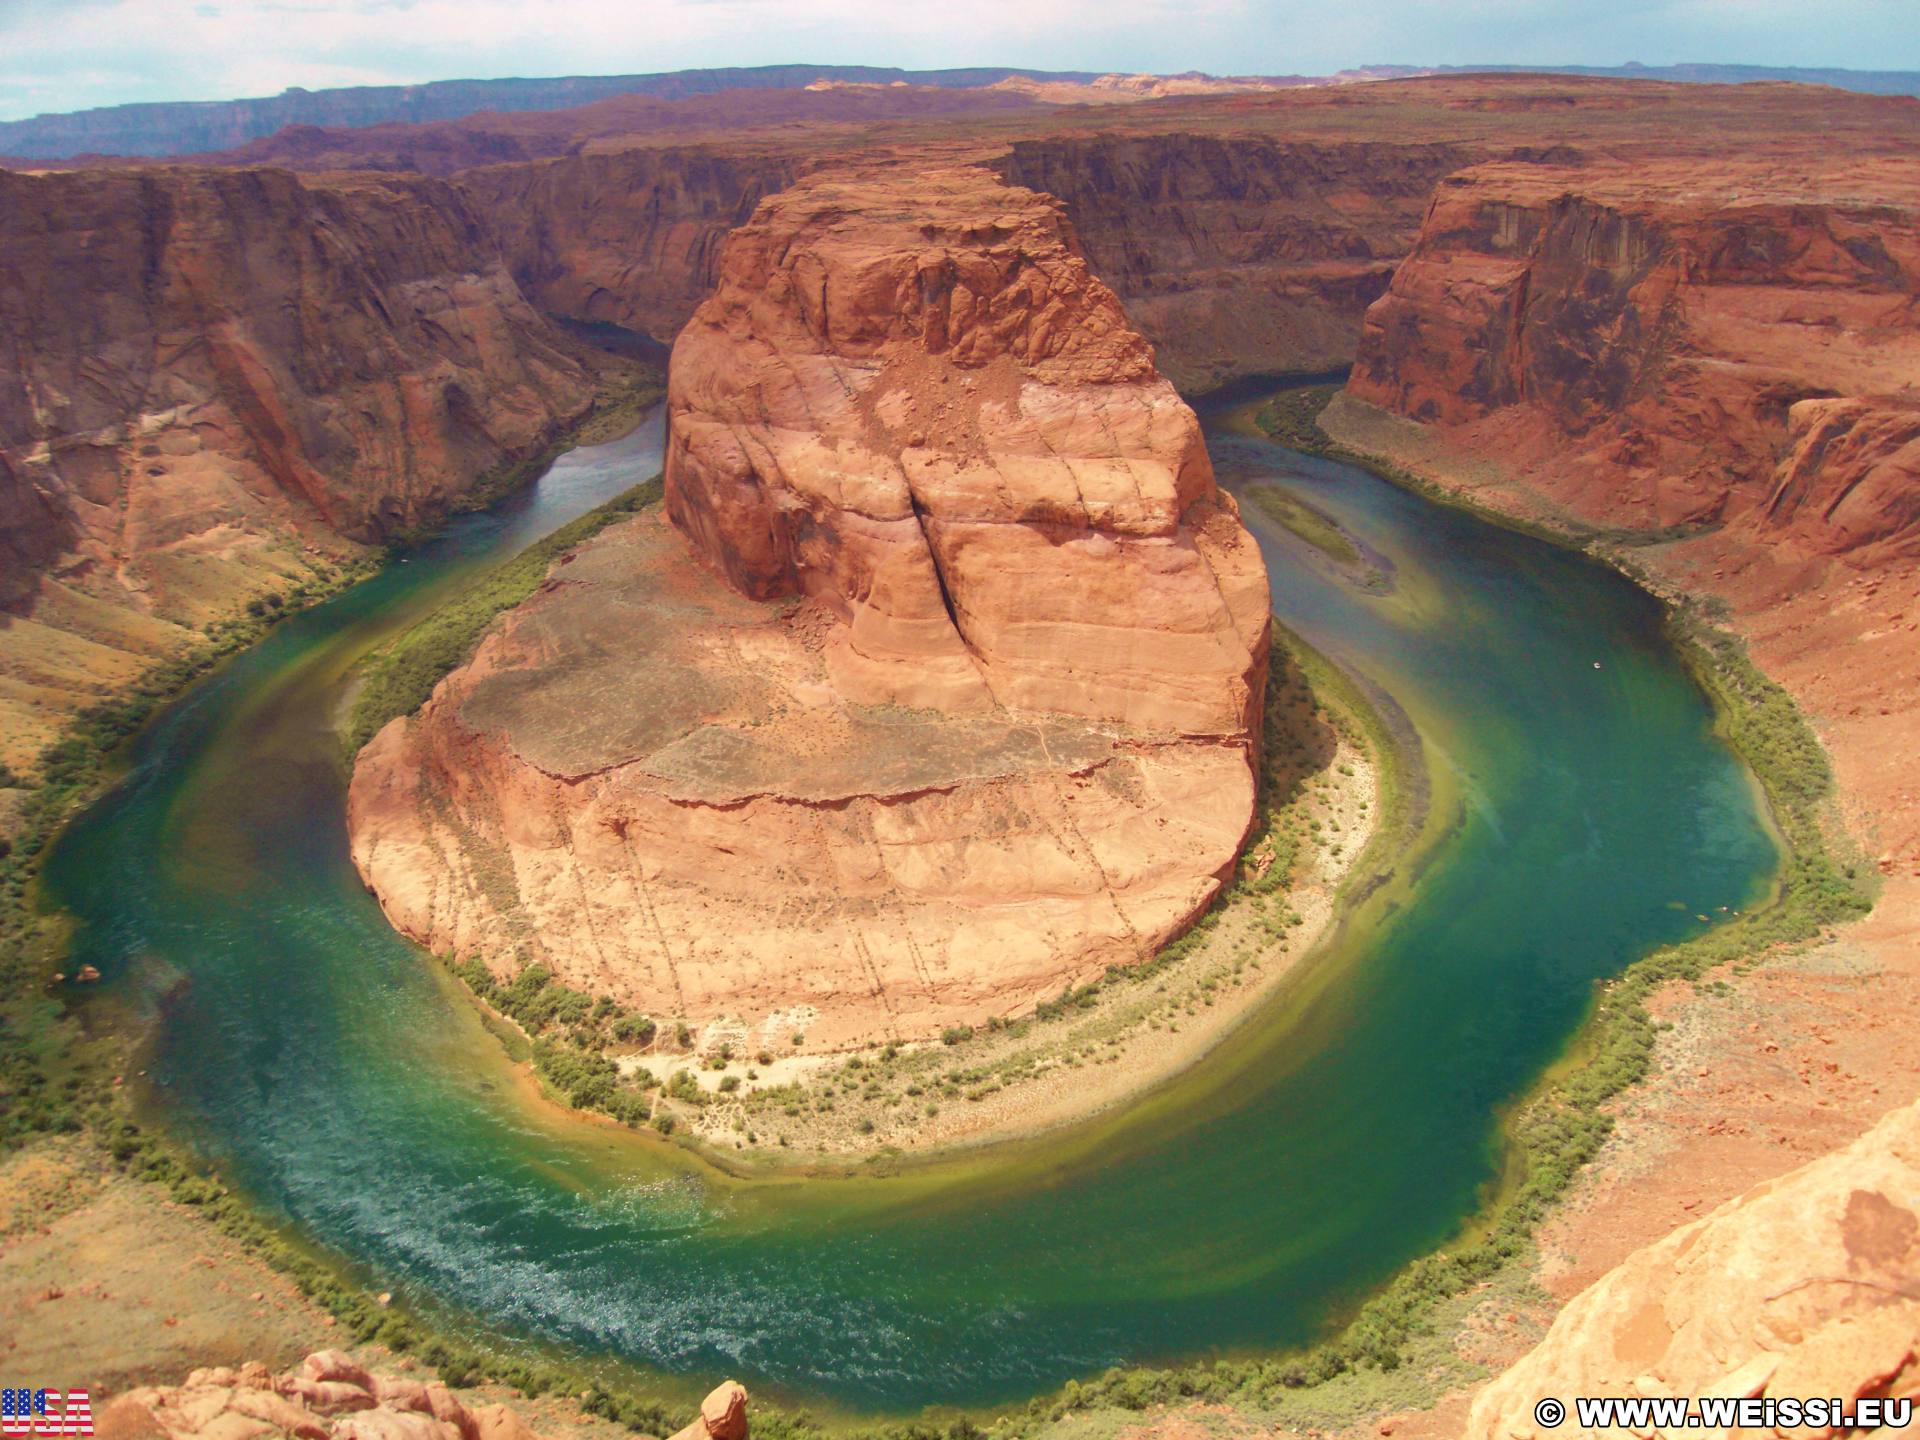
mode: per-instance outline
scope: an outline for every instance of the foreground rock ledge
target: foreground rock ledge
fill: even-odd
[[[806,1033],[810,1048],[922,1037],[1024,1008],[1106,968],[1143,959],[1202,910],[1229,872],[1252,815],[1270,600],[1260,553],[1215,482],[1195,416],[1154,368],[1150,349],[1085,263],[1056,201],[966,170],[820,176],[766,201],[727,244],[718,291],[693,318],[673,354],[666,510],[611,530],[560,563],[543,592],[504,620],[416,717],[391,723],[361,754],[349,797],[354,859],[398,927],[438,950],[482,955],[501,977],[536,959],[568,983],[663,1017],[718,1022],[758,1049]]]
[[[1567,1305],[1537,1348],[1480,1393],[1465,1428],[1469,1440],[1541,1440],[1557,1432],[1534,1419],[1534,1404],[1549,1395],[1571,1404],[1575,1396],[1838,1398],[1849,1403],[1862,1396],[1920,1397],[1920,1102],[1894,1111],[1852,1145],[1748,1192],[1632,1256]]]
[[[304,1440],[540,1440],[536,1432],[507,1404],[470,1404],[443,1383],[371,1372],[344,1351],[326,1350],[309,1354],[299,1368],[275,1376],[261,1363],[194,1370],[182,1385],[140,1387],[115,1398],[99,1414],[97,1432],[102,1440],[270,1440],[279,1436]],[[747,1391],[730,1380],[709,1393],[694,1420],[671,1440],[748,1440]]]

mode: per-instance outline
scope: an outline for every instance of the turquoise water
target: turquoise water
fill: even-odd
[[[152,1025],[148,1104],[262,1203],[399,1294],[483,1329],[623,1358],[693,1385],[732,1373],[754,1386],[862,1412],[1009,1401],[1116,1362],[1305,1343],[1405,1261],[1448,1240],[1499,1170],[1497,1113],[1559,1053],[1600,977],[1763,892],[1775,858],[1746,773],[1714,735],[1708,706],[1665,641],[1656,604],[1613,574],[1574,555],[1396,490],[1360,470],[1303,458],[1212,425],[1215,459],[1235,484],[1270,478],[1332,516],[1366,552],[1377,577],[1363,584],[1246,507],[1269,559],[1277,614],[1392,699],[1418,727],[1442,831],[1416,881],[1404,874],[1369,898],[1319,967],[1186,1076],[1123,1116],[1063,1137],[890,1178],[736,1181],[648,1138],[563,1115],[531,1099],[469,1006],[386,924],[347,861],[334,724],[347,667],[478,563],[507,554],[658,468],[658,419],[627,440],[565,457],[537,487],[342,596],[290,621],[166,713],[137,743],[131,777],[72,826],[48,863],[50,891],[79,917],[75,959],[101,968],[106,997]]]

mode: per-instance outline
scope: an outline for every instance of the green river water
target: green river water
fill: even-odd
[[[1278,616],[1396,702],[1417,727],[1440,831],[1420,870],[1378,888],[1309,971],[1190,1072],[1125,1113],[1056,1137],[886,1178],[734,1180],[659,1141],[568,1116],[531,1099],[469,1003],[387,925],[348,864],[335,722],[349,665],[465,576],[656,471],[662,446],[658,416],[628,439],[565,456],[537,486],[280,629],[171,707],[136,742],[129,778],[70,827],[48,862],[49,892],[78,917],[74,956],[105,974],[101,998],[151,1035],[145,1105],[276,1216],[445,1322],[636,1363],[670,1389],[722,1376],[849,1412],[1012,1401],[1111,1364],[1307,1343],[1403,1263],[1454,1235],[1500,1169],[1498,1113],[1560,1053],[1601,977],[1764,892],[1776,858],[1749,776],[1713,733],[1711,711],[1665,639],[1656,602],[1596,563],[1401,491],[1358,469],[1306,458],[1209,424],[1216,461],[1233,484],[1268,477],[1329,514],[1365,551],[1376,578],[1362,585],[1246,505],[1269,561]]]

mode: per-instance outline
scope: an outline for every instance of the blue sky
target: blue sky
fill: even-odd
[[[289,85],[319,87],[479,76],[605,73],[792,61],[940,66],[998,64],[1068,69],[1320,74],[1363,63],[1667,63],[1686,60],[1920,70],[1920,4],[1913,0],[1316,0],[686,0],[0,0],[0,119],[135,100],[222,98],[275,93]]]

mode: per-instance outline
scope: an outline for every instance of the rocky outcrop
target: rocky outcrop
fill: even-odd
[[[1920,1103],[1895,1111],[1852,1145],[1763,1185],[1635,1254],[1567,1305],[1536,1349],[1480,1392],[1465,1433],[1488,1440],[1552,1436],[1533,1416],[1541,1397],[1618,1396],[1855,1398],[1878,1395],[1920,1399]]]
[[[1415,140],[1303,143],[1263,135],[1173,134],[1068,136],[1018,141],[995,167],[1011,182],[1053,194],[1065,202],[1095,271],[1119,293],[1135,323],[1154,341],[1159,367],[1185,389],[1204,389],[1241,375],[1344,368],[1354,358],[1364,311],[1385,291],[1396,266],[1412,248],[1429,197],[1438,179],[1483,157],[1474,147]]]
[[[536,1440],[536,1432],[510,1407],[501,1403],[473,1404],[441,1382],[373,1372],[340,1350],[311,1353],[298,1369],[275,1376],[261,1363],[195,1370],[182,1385],[141,1387],[114,1398],[96,1417],[95,1432],[105,1440],[343,1440]],[[728,1382],[707,1395],[698,1416],[672,1440],[748,1440],[747,1393],[737,1382]]]
[[[1140,960],[1199,913],[1227,874],[1250,819],[1269,612],[1264,568],[1229,499],[1216,489],[1195,417],[1153,369],[1149,349],[1080,256],[1057,203],[967,168],[916,174],[819,176],[766,201],[727,245],[720,286],[682,335],[673,359],[666,510],[604,534],[557,567],[545,590],[493,632],[415,718],[390,724],[359,757],[349,801],[354,858],[397,926],[439,950],[481,955],[502,975],[535,958],[569,983],[664,1017],[742,1022],[762,1046],[804,1029],[810,1046],[921,1037],[1025,1008],[1114,964]]]
[[[966,710],[1052,711],[1194,735],[1245,737],[1256,725],[1267,606],[1263,566],[1214,481],[1196,417],[1154,369],[1151,351],[1104,284],[1092,277],[1054,201],[961,168],[922,183],[904,215],[890,186],[824,177],[771,200],[729,241],[719,293],[699,311],[675,347],[666,487],[668,514],[739,592],[760,599],[800,594],[822,600],[849,622],[844,646],[831,657],[836,683],[849,698]]]
[[[1912,299],[1920,285],[1920,192],[1904,162],[1834,156],[1793,171],[1742,162],[1564,166],[1499,163],[1468,170],[1441,183],[1416,249],[1369,315],[1349,393],[1397,414],[1459,432],[1462,447],[1496,457],[1573,510],[1613,525],[1729,524],[1821,553],[1914,542],[1914,375],[1920,372],[1920,330]]]
[[[163,653],[186,632],[305,575],[312,550],[341,553],[340,537],[369,542],[440,515],[492,465],[532,453],[594,398],[593,365],[526,302],[467,197],[443,183],[418,179],[305,183],[284,171],[177,170],[0,176],[0,557],[0,600],[34,623],[0,628],[12,685],[0,702],[19,705],[16,738],[45,737],[64,709],[124,677],[97,660],[103,643],[117,654]]]

